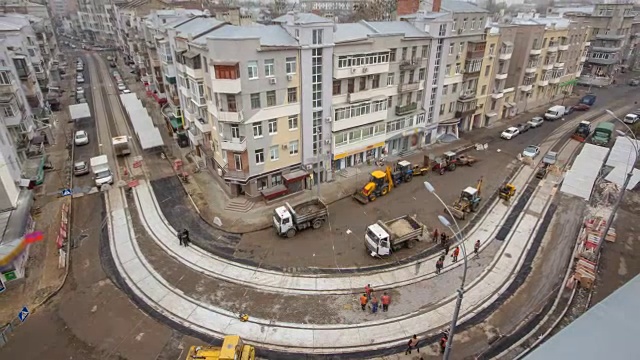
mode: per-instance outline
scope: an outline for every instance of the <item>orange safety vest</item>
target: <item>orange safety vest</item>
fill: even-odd
[[[367,297],[363,295],[363,296],[360,297],[361,306],[362,305],[366,305],[368,301]]]

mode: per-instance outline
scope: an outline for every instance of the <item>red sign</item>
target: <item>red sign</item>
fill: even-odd
[[[62,236],[58,235],[56,241],[57,246],[59,249],[62,248],[64,239]]]
[[[24,237],[27,244],[36,243],[34,242],[42,241],[44,238],[44,236],[42,232],[41,231],[37,231],[35,232],[24,235],[26,236]]]

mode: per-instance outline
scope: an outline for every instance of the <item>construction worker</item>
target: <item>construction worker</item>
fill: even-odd
[[[448,238],[447,240],[446,238],[444,247],[445,255],[448,255],[450,248],[450,243]]]
[[[185,245],[183,243],[183,231],[179,231],[177,234],[177,238],[179,239],[179,245],[181,246]]]
[[[381,298],[382,306],[382,311],[387,313],[390,302],[390,297],[385,291],[383,295]]]
[[[435,228],[433,234],[433,242],[437,242],[438,241],[439,233],[437,228]]]
[[[185,228],[183,231],[184,237],[184,241],[183,239],[184,245],[185,246],[189,246],[190,242],[190,238],[188,229]]]
[[[373,290],[370,284],[367,284],[365,287],[365,293],[367,297],[368,301],[369,299],[370,301]]]
[[[446,344],[448,340],[448,335],[444,333],[440,340],[439,344],[440,346],[440,350],[443,355],[444,353],[446,348]]]
[[[366,306],[368,302],[368,298],[366,294],[363,294],[360,298],[360,302],[362,310],[362,311],[366,311]]]
[[[458,247],[457,245],[452,254],[453,262],[457,262],[460,250],[459,245]]]
[[[438,259],[436,263],[436,274],[440,274],[441,270],[443,267],[443,262],[442,257]]]
[[[411,337],[407,345],[409,346],[405,352],[405,355],[407,355],[411,354],[412,350],[415,348],[419,354],[419,351],[417,335],[413,335],[412,339]]]
[[[440,243],[443,248],[444,248],[447,241],[447,236],[445,232],[442,232],[440,235]]]
[[[475,257],[479,257],[479,251],[481,243],[480,240],[477,240],[474,245],[474,251]]]
[[[378,304],[379,304],[378,300],[373,293],[370,301],[371,303],[371,312],[375,314],[376,313],[377,313],[378,308]]]

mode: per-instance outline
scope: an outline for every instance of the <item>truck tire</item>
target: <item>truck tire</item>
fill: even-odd
[[[446,170],[444,170],[446,169],[441,167],[439,170],[439,173],[440,175],[444,175]]]
[[[292,228],[290,228],[286,233],[287,238],[293,238],[296,234],[296,230]]]
[[[405,176],[405,180],[404,181],[408,183],[409,181],[410,183],[413,178],[413,175],[412,174],[408,174]]]
[[[313,220],[312,225],[313,229],[319,229],[323,224],[324,220],[320,218]]]
[[[377,198],[375,194],[370,194],[368,198],[370,202],[372,202],[376,200]]]
[[[478,202],[476,202],[472,204],[471,210],[472,212],[476,212],[478,210],[480,203]]]
[[[411,239],[406,242],[406,247],[409,249],[411,249],[415,247],[416,241],[415,239]]]
[[[456,169],[456,165],[455,163],[451,163],[450,165],[449,163],[448,170],[450,171],[454,171]]]

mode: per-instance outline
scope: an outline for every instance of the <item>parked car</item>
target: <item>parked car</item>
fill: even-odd
[[[587,94],[580,99],[579,104],[585,104],[589,106],[593,106],[597,98],[596,95],[592,94]]]
[[[86,161],[79,161],[74,163],[74,167],[73,171],[75,176],[79,176],[88,174],[90,171],[89,167]]]
[[[89,141],[89,140],[87,132],[83,130],[78,130],[80,131],[76,131],[74,138],[74,142],[76,146],[88,145]]]
[[[519,132],[519,133],[523,133],[528,131],[530,129],[530,125],[527,123],[523,123],[521,124],[517,124],[516,127],[518,128]]]
[[[76,97],[84,97],[85,91],[83,87],[77,87],[76,92]]]
[[[86,98],[82,97],[78,98],[77,99],[77,103],[79,104],[83,103],[87,103],[87,102]]]
[[[77,76],[76,78],[76,82],[79,84],[83,84],[85,81],[83,76]]]
[[[515,137],[520,133],[518,128],[514,127],[509,127],[501,133],[501,138],[509,140]]]
[[[528,121],[528,123],[531,128],[536,128],[542,126],[543,122],[544,124],[544,119],[541,117],[535,117]]]
[[[574,106],[570,106],[565,108],[565,113],[563,114],[567,115],[572,114],[575,109],[575,107]]]
[[[123,91],[122,89],[122,94],[128,94],[132,92],[128,89],[124,89]]]
[[[634,86],[632,87],[639,86],[640,86],[640,79],[631,79],[629,82],[629,86]]]
[[[118,90],[123,91],[127,89],[125,85],[121,83],[119,83],[118,86]]]
[[[534,158],[538,156],[540,152],[540,148],[537,146],[532,145],[528,146],[523,150],[522,155],[524,157]]]
[[[552,165],[556,163],[558,154],[557,152],[548,152],[543,158],[542,162],[546,164]]]
[[[580,103],[572,107],[574,111],[586,111],[590,109],[590,107],[589,105],[584,103]]]

